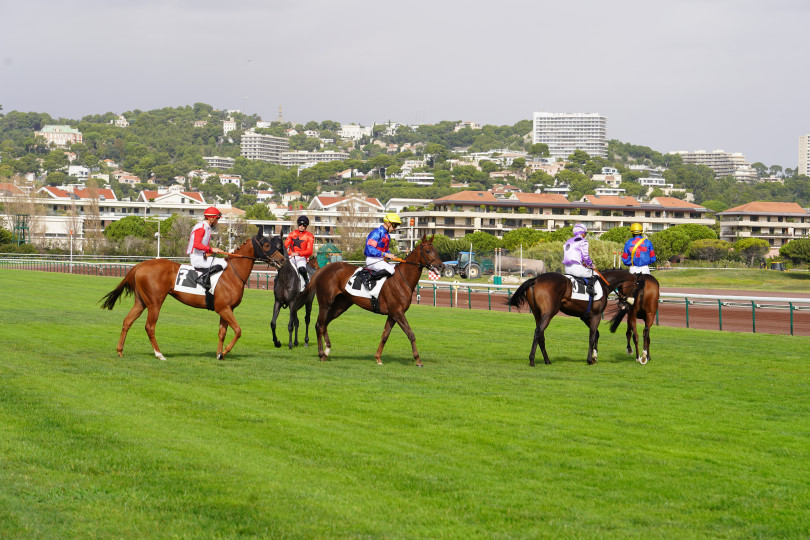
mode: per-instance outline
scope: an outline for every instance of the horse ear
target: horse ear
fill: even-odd
[[[258,238],[264,236],[264,230],[263,225],[259,224],[261,225],[256,226],[258,227],[258,229],[256,237]]]
[[[420,243],[425,243],[426,241],[426,233],[423,233],[423,236],[421,240],[420,239]]]
[[[433,234],[428,241],[428,242],[432,244],[434,240],[435,236],[435,234]]]

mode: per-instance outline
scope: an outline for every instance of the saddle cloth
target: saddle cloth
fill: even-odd
[[[203,296],[205,295],[205,289],[195,281],[200,273],[190,265],[181,265],[175,278],[174,285],[174,291]],[[225,269],[211,276],[211,293],[213,294],[217,284]],[[224,266],[227,266],[227,261],[217,261]]]
[[[355,288],[355,282],[357,274],[363,269],[359,267],[348,280],[345,287],[347,293],[357,297],[370,298],[374,296],[375,298],[379,297],[381,289],[387,278],[380,278],[375,284],[374,288],[370,291],[362,284],[357,284],[358,288]]]
[[[590,298],[585,289],[585,284],[580,280],[583,278],[577,278],[566,274],[565,276],[572,284],[572,290],[571,299],[576,300],[582,300],[587,302]],[[603,289],[601,283],[595,275],[594,278],[588,278],[595,280],[594,286],[595,292],[593,300],[598,300],[602,298],[603,294]]]

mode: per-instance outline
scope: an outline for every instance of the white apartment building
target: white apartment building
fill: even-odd
[[[720,221],[720,239],[732,242],[742,238],[754,237],[767,240],[771,248],[769,256],[778,255],[779,248],[792,239],[801,238],[805,239],[810,237],[810,214],[797,203],[755,201],[723,211],[717,214]]]
[[[235,163],[235,159],[230,157],[212,156],[207,157],[203,157],[207,164],[209,168],[229,169],[233,167]]]
[[[339,137],[346,139],[358,140],[364,136],[372,136],[372,127],[365,127],[354,124],[341,124],[341,127],[337,133]]]
[[[568,113],[534,112],[533,117],[533,127],[532,140],[533,144],[542,143],[548,145],[551,158],[565,159],[576,150],[581,150],[593,157],[607,157],[607,118],[597,113]]]
[[[669,152],[672,154],[677,154],[681,156],[684,163],[705,165],[712,169],[715,173],[716,178],[731,176],[740,181],[750,181],[756,179],[756,172],[752,169],[742,153],[728,153],[721,149],[710,151],[700,150],[693,152],[683,151]]]
[[[810,176],[810,134],[799,137],[799,145],[798,174],[808,176]]]
[[[284,137],[278,137],[270,135],[260,134],[251,131],[247,131],[242,137],[241,142],[241,155],[248,159],[265,161],[281,165],[282,163],[282,154],[289,151],[289,140]]]
[[[315,164],[324,162],[348,160],[350,156],[345,152],[326,151],[320,152],[294,151],[296,152],[281,152],[281,164],[289,167]]]
[[[223,135],[227,135],[227,133],[231,131],[235,131],[237,128],[237,122],[232,119],[234,118],[230,118],[227,120],[223,121]]]

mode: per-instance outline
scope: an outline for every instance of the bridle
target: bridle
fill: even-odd
[[[233,253],[229,254],[227,258],[235,257],[236,258],[249,259],[255,261],[263,261],[277,268],[279,267],[278,263],[269,257],[261,244],[255,237],[251,237],[254,254],[261,253],[262,255],[255,257]],[[247,285],[247,279],[244,279],[232,265],[228,265],[239,279],[243,282],[243,285]],[[271,242],[267,241],[268,245]]]

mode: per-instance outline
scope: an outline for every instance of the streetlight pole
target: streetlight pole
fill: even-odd
[[[161,238],[159,226],[158,224],[158,229],[156,233],[155,232],[155,236],[157,240],[157,254],[156,258],[160,258],[160,238]]]

